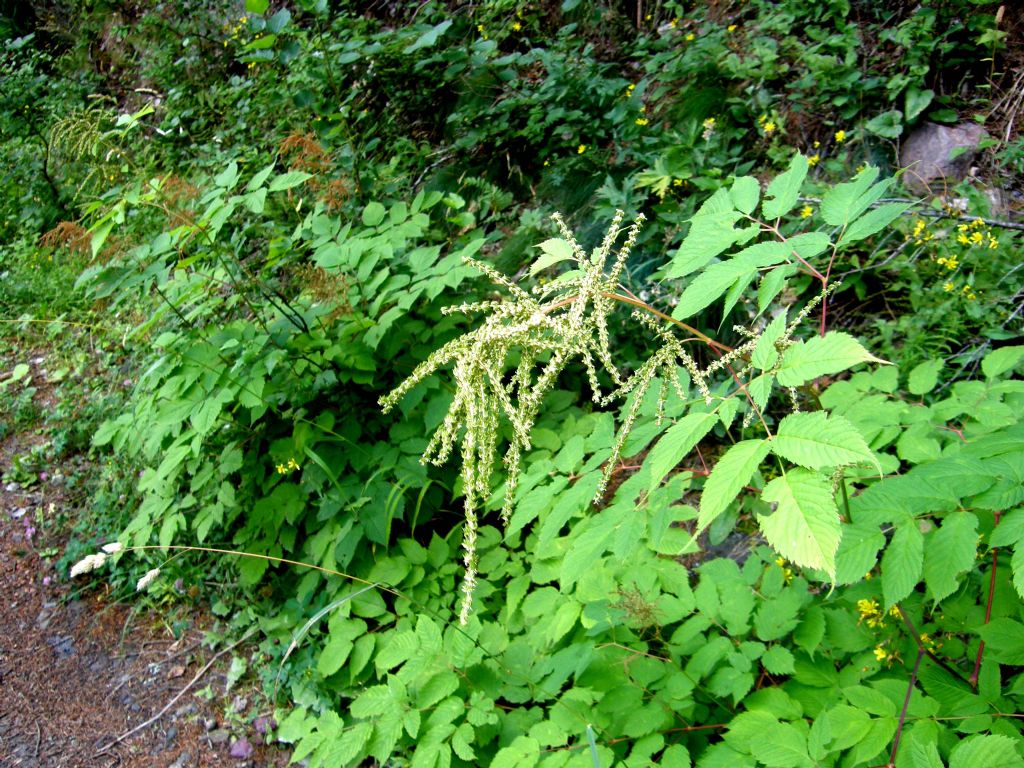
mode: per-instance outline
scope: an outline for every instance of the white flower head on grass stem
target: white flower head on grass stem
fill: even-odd
[[[159,567],[154,569],[150,570],[139,579],[137,583],[137,591],[141,591],[147,588],[159,576],[160,572]]]
[[[96,553],[85,557],[74,565],[70,571],[70,577],[73,578],[77,576],[100,568],[105,562],[107,555],[103,553]]]
[[[116,554],[123,551],[124,549],[123,545],[119,542],[112,542],[102,546],[103,552],[109,555]]]

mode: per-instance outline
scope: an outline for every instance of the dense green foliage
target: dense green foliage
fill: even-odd
[[[0,316],[13,359],[45,344],[64,356],[49,461],[90,446],[103,465],[64,561],[70,564],[112,539],[138,549],[105,574],[126,597],[146,570],[163,571],[146,593],[155,602],[206,596],[231,635],[259,628],[258,648],[245,660],[276,709],[275,737],[315,766],[894,766],[967,768],[1024,765],[1019,715],[1024,691],[1024,435],[1018,230],[1003,227],[976,179],[956,189],[969,208],[901,196],[892,141],[922,122],[988,114],[993,127],[1011,53],[994,4],[809,2],[627,5],[574,1],[525,8],[508,2],[363,9],[354,3],[248,1],[229,8],[105,1],[3,19],[0,156],[15,172],[0,183]],[[0,434],[38,422],[25,366],[0,379]],[[1015,169],[1022,147],[1010,134],[985,146],[984,167]],[[7,479],[32,483],[46,457],[26,456]],[[200,583],[211,571],[237,588],[204,593]],[[192,544],[251,556],[171,550]]]

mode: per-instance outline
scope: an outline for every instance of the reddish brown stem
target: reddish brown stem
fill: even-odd
[[[987,600],[985,616],[983,626],[988,624],[990,620],[996,583],[997,568],[998,548],[992,548],[992,564],[990,574],[989,592]],[[985,643],[981,640],[977,651],[974,668],[969,680],[972,688],[977,688]],[[998,525],[1000,521],[1001,512],[997,510],[994,514],[994,526]]]
[[[909,706],[919,670],[922,660],[926,654],[925,650],[919,646],[917,656],[913,670],[911,674],[904,702],[901,711],[887,768],[894,768],[897,754]]]

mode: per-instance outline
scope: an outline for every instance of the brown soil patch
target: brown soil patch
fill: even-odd
[[[59,491],[46,485],[27,490],[9,482],[0,486],[0,768],[198,768],[202,766],[232,766],[254,768],[285,765],[288,757],[276,747],[262,746],[253,726],[261,699],[251,691],[225,693],[224,673],[231,656],[225,653],[160,719],[119,743],[108,745],[164,708],[217,653],[203,644],[202,618],[191,615],[189,628],[176,639],[159,619],[107,601],[102,593],[73,598],[72,588],[81,589],[84,577],[71,586],[38,551],[44,547],[40,532],[31,530],[35,509],[62,502]],[[30,442],[15,437],[0,445],[0,473],[10,468],[10,457]],[[252,748],[247,756],[233,757],[231,747],[244,738]],[[212,701],[197,697],[193,693],[209,685],[215,695]],[[246,752],[245,745],[237,745],[234,753]],[[46,540],[46,547],[61,544]]]

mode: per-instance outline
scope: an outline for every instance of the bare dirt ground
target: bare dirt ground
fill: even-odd
[[[72,595],[81,585],[68,583],[39,552],[63,543],[43,540],[44,534],[34,530],[35,509],[62,502],[60,489],[43,483],[26,489],[14,482],[0,484],[0,768],[196,768],[203,766],[269,767],[286,765],[287,756],[275,747],[261,746],[259,700],[254,691],[225,693],[225,670],[231,655],[203,644],[203,617],[188,615],[188,627],[176,638],[158,616],[144,614],[106,600],[102,588],[79,598]],[[10,459],[33,438],[13,436],[0,444],[0,474],[10,467]],[[125,738],[128,733],[166,709],[164,715]],[[207,686],[214,695],[211,700],[194,694]]]

